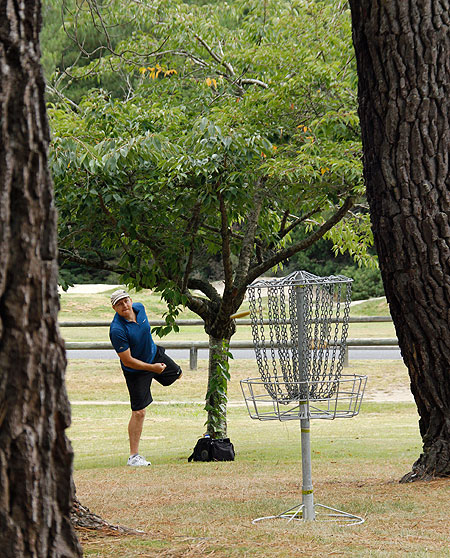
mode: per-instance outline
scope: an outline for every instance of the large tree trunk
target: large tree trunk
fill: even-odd
[[[403,357],[410,374],[411,386],[420,417],[420,430],[423,441],[423,452],[404,481],[450,475],[450,299],[449,155],[450,149],[449,107],[450,99],[450,0],[390,0],[351,0],[354,44],[356,50],[359,80],[359,101],[364,153],[364,170],[375,241],[386,293]]]
[[[56,242],[56,219],[51,182],[47,168],[47,152],[49,137],[44,100],[44,84],[41,72],[38,36],[40,25],[40,3],[36,1],[0,0],[0,338],[0,549],[3,558],[46,557],[81,557],[81,551],[70,521],[72,490],[71,473],[73,454],[64,432],[70,421],[70,411],[64,385],[65,358],[64,347],[57,328],[58,295],[57,291]]]

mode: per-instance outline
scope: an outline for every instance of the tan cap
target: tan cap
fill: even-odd
[[[121,289],[114,291],[111,296],[111,302],[112,306],[113,306],[121,299],[129,297],[129,294],[124,289]]]

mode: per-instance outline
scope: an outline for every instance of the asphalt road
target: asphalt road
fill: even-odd
[[[400,351],[398,347],[351,347],[349,350],[349,360],[374,360],[379,359],[384,360],[401,359]],[[116,359],[118,358],[114,350],[67,350],[67,359],[95,359],[99,360]],[[250,349],[234,349],[233,353],[234,359],[254,359],[254,351]],[[175,349],[170,349],[166,352],[174,359],[189,359],[189,350]],[[208,351],[201,349],[198,352],[198,359],[208,359]]]

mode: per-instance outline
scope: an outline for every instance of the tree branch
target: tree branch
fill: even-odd
[[[169,50],[157,53],[160,56],[168,54],[178,56],[182,56],[191,59],[196,64],[203,68],[206,68],[227,80],[231,86],[235,85],[238,87],[240,94],[244,93],[243,85],[257,85],[263,88],[268,88],[268,84],[258,79],[241,77],[247,72],[243,71],[241,75],[237,76],[232,66],[220,56],[208,45],[204,39],[197,35],[194,35],[195,37],[211,56],[213,60],[225,68],[225,72],[222,72],[214,68],[210,63],[196,55],[186,50]]]
[[[186,292],[188,278],[192,269],[193,260],[194,254],[194,244],[200,224],[200,219],[202,203],[199,200],[195,205],[193,209],[193,213],[192,217],[188,222],[185,233],[187,236],[191,236],[191,240],[189,254],[184,273],[182,283],[182,292]]]
[[[136,232],[132,236],[127,229],[122,225],[119,230],[128,238],[132,240],[138,240],[143,245],[149,247],[154,260],[159,266],[164,276],[168,279],[172,280],[173,278],[169,268],[164,265],[164,254],[162,249],[158,247],[156,242],[152,242],[150,247],[148,241],[148,240]],[[118,229],[118,221],[106,205],[101,194],[98,193],[99,202],[102,210],[112,223],[115,229]],[[122,248],[126,254],[130,255],[130,252],[127,246],[123,241],[120,235],[118,235],[118,239],[122,246]]]
[[[187,305],[188,308],[199,316],[206,322],[208,318],[209,311],[209,307],[207,299],[203,299],[203,298],[192,295],[192,293],[184,293],[188,300]]]
[[[96,0],[86,0],[94,28],[105,38],[104,43],[91,51],[86,50],[84,44],[78,37],[79,17],[82,7],[77,7],[74,14],[74,29],[72,33],[67,29],[63,15],[62,22],[65,33],[77,46],[79,50],[87,59],[98,58],[105,52],[129,64],[140,66],[145,63],[152,57],[165,55],[182,56],[191,60],[200,67],[213,71],[218,75],[224,77],[232,86],[236,86],[240,94],[244,95],[243,85],[256,85],[263,88],[268,88],[268,84],[259,79],[237,77],[232,65],[224,59],[223,51],[220,44],[221,55],[217,54],[209,44],[200,35],[194,34],[195,39],[201,44],[215,62],[224,68],[226,72],[221,72],[202,58],[186,50],[173,50],[161,51],[171,36],[167,36],[154,51],[141,53],[128,48],[119,52],[115,50],[109,31],[109,27],[106,23]],[[97,62],[96,67],[90,69],[86,75],[94,74],[100,62]],[[73,78],[70,73],[70,69],[65,69],[63,73]],[[67,9],[63,3],[62,12]],[[112,68],[113,72],[118,70]]]
[[[169,36],[163,40],[156,50],[150,52],[140,53],[130,49],[125,49],[120,52],[115,51],[109,34],[108,27],[105,23],[104,18],[100,10],[96,1],[88,0],[87,2],[94,27],[99,31],[103,32],[106,41],[106,45],[101,45],[92,51],[85,50],[84,45],[79,39],[78,34],[78,24],[79,14],[81,11],[81,6],[76,9],[75,17],[74,34],[70,33],[65,25],[64,16],[62,18],[63,29],[68,37],[74,42],[85,57],[89,59],[104,51],[131,64],[138,66],[143,64],[149,58],[157,55],[169,38]],[[138,60],[129,59],[125,59],[125,54],[130,54]],[[95,21],[97,16],[99,24]],[[132,18],[131,22],[137,18]],[[62,10],[64,13],[64,4]]]
[[[217,227],[213,227],[212,225],[208,225],[204,223],[201,223],[198,230],[211,232],[216,234],[216,235],[221,233],[221,229]],[[244,237],[240,234],[236,232],[231,230],[230,233],[231,238],[238,239],[236,240],[242,241]],[[185,216],[180,216],[180,219],[188,220],[189,219]],[[214,241],[214,237],[210,237],[211,241]]]
[[[318,206],[301,217],[292,216],[288,214],[285,219],[283,217],[283,222],[279,232],[279,238],[283,238],[296,227],[300,224],[304,222],[322,209]],[[287,217],[295,217],[294,221],[287,227],[285,227],[287,219]]]
[[[231,231],[228,224],[228,218],[226,206],[221,192],[217,193],[219,201],[221,220],[222,257],[222,261],[224,270],[225,284],[225,291],[230,291],[233,281],[233,273],[231,259],[231,249],[230,245]]]
[[[257,186],[257,190],[254,197],[254,205],[246,221],[246,229],[241,247],[238,265],[236,271],[235,280],[235,284],[238,289],[245,283],[245,278],[248,272],[252,256],[259,216],[261,211],[263,198],[263,187],[262,189],[263,180],[259,179]]]
[[[340,209],[317,230],[305,239],[278,252],[267,260],[256,266],[248,273],[245,282],[239,289],[243,289],[261,275],[265,272],[274,267],[283,261],[291,257],[295,254],[308,248],[321,238],[335,225],[341,220],[352,207],[354,202],[350,195],[344,202]]]
[[[49,93],[58,97],[66,104],[73,108],[75,112],[79,113],[79,107],[77,104],[67,97],[55,87],[46,82],[46,88]]]
[[[265,89],[266,89],[270,86],[269,85],[262,81],[257,79],[249,78],[246,78],[239,80],[239,83],[243,85],[257,85]]]
[[[220,295],[213,285],[207,281],[197,278],[189,278],[187,283],[187,287],[192,290],[198,290],[202,292],[208,299],[215,303],[220,303],[222,299]]]
[[[212,58],[226,69],[230,77],[233,77],[235,74],[233,67],[228,63],[223,60],[223,58],[219,57],[206,42],[205,40],[196,34],[195,33],[195,38],[200,42],[209,53],[212,57]]]
[[[101,258],[96,260],[80,256],[80,255],[76,253],[63,248],[59,248],[59,254],[62,259],[75,263],[82,265],[86,267],[118,273],[129,273],[129,270],[121,267],[117,265],[112,265],[106,262]]]

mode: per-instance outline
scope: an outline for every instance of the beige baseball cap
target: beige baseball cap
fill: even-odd
[[[114,291],[111,296],[111,303],[113,307],[119,300],[120,300],[129,296],[128,292],[123,289],[119,289],[115,291]]]

